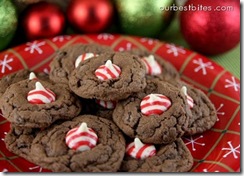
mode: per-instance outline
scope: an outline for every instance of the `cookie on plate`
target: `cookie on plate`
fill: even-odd
[[[107,101],[114,101],[127,98],[130,95],[136,92],[140,91],[144,89],[146,85],[145,70],[145,66],[138,57],[127,53],[115,52],[117,53],[112,53],[102,54],[97,57],[81,62],[79,66],[72,72],[69,78],[69,84],[70,88],[74,93],[83,98],[90,99],[95,99]]]
[[[11,125],[11,129],[10,130],[6,135],[4,139],[5,144],[7,149],[11,152],[28,160],[31,161],[30,157],[29,157],[31,145],[38,132],[40,131],[40,129],[30,128],[14,126],[15,125]]]
[[[170,80],[179,79],[180,77],[178,72],[174,66],[170,63],[167,61],[162,59],[157,55],[146,50],[138,49],[134,49],[125,52],[127,52],[137,55],[142,61],[145,65],[146,67],[146,71],[147,79],[151,79],[158,78],[162,80]]]
[[[51,170],[55,172],[114,172],[119,169],[125,153],[125,140],[118,128],[112,121],[92,115],[83,115],[77,117],[70,121],[63,122],[63,124],[55,125],[37,134],[37,135],[33,141],[30,154],[33,161],[40,166]]]
[[[31,71],[27,69],[22,69],[24,70],[20,70],[16,72],[9,74],[5,76],[0,79],[0,88],[1,86],[0,93],[0,98],[2,95],[8,87],[12,84],[28,78],[30,73],[31,73]],[[48,80],[49,78],[47,74],[43,73],[36,73],[37,77],[42,80]]]
[[[113,120],[116,124],[125,134],[131,138],[139,137],[144,143],[165,144],[170,143],[174,141],[185,133],[191,113],[187,105],[186,98],[179,89],[166,82],[159,81],[155,80],[147,80],[147,87],[141,92],[132,95],[128,98],[124,100],[119,101],[116,106],[113,113]]]
[[[120,171],[127,172],[186,172],[190,170],[193,164],[193,158],[189,150],[186,146],[181,138],[177,139],[173,142],[169,144],[163,145],[157,145],[145,144],[141,142],[139,138],[135,138],[134,142],[128,144],[126,150],[126,156],[125,156],[121,166]]]
[[[49,75],[51,80],[58,83],[63,83],[68,84],[69,76],[74,69],[79,65],[79,63],[83,61],[94,57],[99,55],[103,53],[112,52],[113,52],[111,48],[109,47],[93,43],[91,44],[77,44],[71,45],[61,49],[57,52],[56,57],[54,58],[50,64],[50,75]]]
[[[171,84],[181,89],[187,97],[187,101],[191,111],[192,115],[189,119],[189,122],[185,135],[192,135],[196,134],[201,133],[210,129],[216,123],[217,119],[217,112],[215,108],[215,107],[211,101],[201,90],[196,88],[191,85],[179,80],[177,81],[170,81]]]
[[[79,114],[81,110],[81,106],[80,102],[76,96],[70,91],[68,87],[63,84],[56,84],[49,82],[41,80],[33,79],[27,79],[13,84],[8,88],[2,96],[0,100],[0,107],[2,111],[3,116],[9,121],[14,124],[18,126],[22,126],[30,128],[44,128],[49,126],[56,121],[62,119],[71,119],[75,117]]]

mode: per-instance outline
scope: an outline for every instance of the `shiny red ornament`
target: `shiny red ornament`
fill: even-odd
[[[67,14],[68,20],[73,27],[82,32],[89,33],[94,33],[101,32],[107,28],[111,22],[113,15],[114,10],[113,7],[112,3],[108,0],[71,0],[71,1],[67,9]]]
[[[52,37],[60,34],[63,32],[65,25],[65,18],[64,14],[58,5],[46,2],[41,2],[30,5],[23,13],[22,22],[22,26],[26,35],[26,37],[30,40],[43,38]]]
[[[233,48],[239,43],[240,39],[240,2],[237,0],[188,0],[184,7],[183,11],[180,12],[180,23],[181,31],[185,39],[188,43],[194,50],[204,54],[209,55],[219,54],[227,51]]]

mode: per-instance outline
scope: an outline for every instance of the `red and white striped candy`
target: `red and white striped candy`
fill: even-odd
[[[169,98],[161,94],[150,94],[143,98],[140,105],[141,111],[144,115],[148,116],[151,115],[155,115],[155,114],[159,115],[166,111],[171,105],[171,102]]]
[[[29,74],[29,80],[38,80],[38,79],[35,74],[36,73],[32,72]]]
[[[128,145],[127,144],[126,150],[126,154],[134,158],[139,159],[144,159],[148,157],[154,156],[156,153],[156,149],[154,145],[147,144],[143,144],[140,140],[139,138],[135,138],[133,142]]]
[[[105,80],[114,79],[119,77],[121,73],[121,69],[116,65],[114,63],[113,65],[111,60],[107,60],[107,63],[106,61],[105,65],[100,66],[95,72],[96,77],[99,79],[104,81]]]
[[[150,75],[158,75],[162,73],[162,69],[160,65],[155,59],[153,55],[149,55],[148,57],[143,57],[142,60],[146,67],[146,73]]]
[[[42,84],[40,82],[36,82],[35,87],[35,89],[30,91],[29,92],[27,96],[27,99],[29,103],[36,104],[44,104],[54,102],[56,100],[56,96],[54,92],[53,92],[49,89],[44,88]]]
[[[89,150],[96,146],[98,139],[97,135],[96,134],[92,129],[87,127],[87,124],[83,122],[79,127],[74,128],[67,132],[65,140],[69,148],[76,150],[83,151]]]
[[[187,99],[187,102],[191,109],[192,107],[193,109],[194,104],[194,100],[187,94],[187,90],[186,86],[183,86],[181,89],[182,92],[185,96],[186,94]]]
[[[80,54],[82,55],[78,56],[75,62],[75,67],[77,68],[80,63],[81,62],[85,60],[90,59],[90,58],[98,56],[98,54],[90,53],[83,53],[85,54]]]
[[[110,101],[96,100],[96,103],[103,107],[103,108],[110,109],[114,109],[116,105],[116,102],[114,101]]]

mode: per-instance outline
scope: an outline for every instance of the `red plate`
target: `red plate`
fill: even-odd
[[[129,50],[132,48],[139,48],[146,49],[157,54],[162,58],[172,63],[178,70],[182,79],[194,85],[204,91],[213,102],[217,110],[218,120],[212,129],[202,134],[184,138],[185,143],[190,150],[194,158],[194,165],[191,170],[193,172],[231,172],[240,171],[240,161],[241,157],[240,152],[240,81],[230,73],[209,59],[203,56],[173,44],[165,43],[152,39],[109,34],[92,35],[60,36],[48,39],[29,42],[20,46],[10,49],[0,53],[0,77],[24,68],[40,72],[49,72],[49,64],[53,57],[54,52],[59,48],[76,43],[87,43],[96,42],[100,44],[108,45],[117,51]],[[4,118],[0,116],[0,171],[19,172],[42,172],[47,171],[11,153],[5,148],[4,137],[9,128],[9,124]]]

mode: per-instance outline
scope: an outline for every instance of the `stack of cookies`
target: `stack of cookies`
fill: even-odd
[[[193,157],[181,138],[182,136],[198,134],[210,129],[215,123],[217,119],[215,107],[202,91],[182,81],[176,69],[169,63],[163,60],[156,55],[147,51],[137,49],[125,52],[115,52],[108,47],[95,44],[76,44],[59,50],[50,65],[51,70],[49,76],[24,70],[1,79],[0,86],[4,88],[0,94],[0,106],[3,115],[11,124],[11,129],[6,136],[5,140],[6,146],[10,151],[44,168],[57,172],[184,172],[189,171],[193,164]]]

